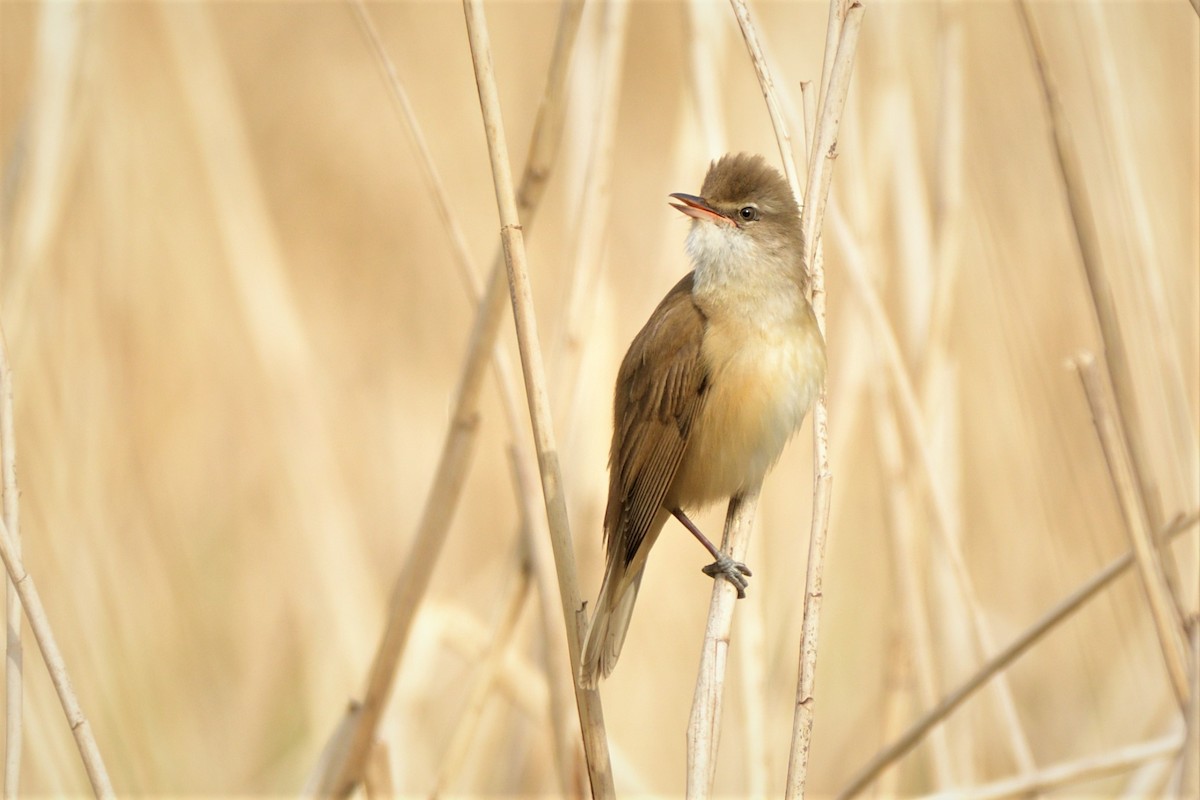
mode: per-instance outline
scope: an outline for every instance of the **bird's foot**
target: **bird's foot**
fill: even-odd
[[[748,582],[747,578],[753,575],[744,563],[735,561],[721,553],[715,562],[702,568],[703,573],[714,578],[723,577],[732,583],[737,591],[739,600],[744,598]]]

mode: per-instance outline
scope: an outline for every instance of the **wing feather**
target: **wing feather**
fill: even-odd
[[[626,564],[632,562],[663,504],[684,455],[693,424],[705,401],[708,379],[700,356],[705,317],[692,301],[693,276],[690,272],[668,293],[629,348],[619,372],[614,407],[614,433],[610,457],[610,486],[605,528],[608,561],[619,558]]]

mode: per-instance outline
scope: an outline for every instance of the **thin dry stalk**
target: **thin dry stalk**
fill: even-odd
[[[913,723],[901,737],[878,753],[856,774],[838,795],[839,800],[854,797],[862,791],[886,769],[915,747],[934,726],[941,722],[979,689],[1025,652],[1046,634],[1096,596],[1135,562],[1134,553],[1128,552],[1104,568],[1046,613],[933,708]],[[1186,517],[1177,518],[1163,533],[1162,538],[1168,541],[1196,524],[1200,519],[1200,512],[1193,512]]]
[[[1142,371],[1140,379],[1145,382],[1142,398],[1148,402],[1143,418],[1147,425],[1157,425],[1156,439],[1171,443],[1175,456],[1166,475],[1172,491],[1167,496],[1191,498],[1200,482],[1200,446],[1188,403],[1188,392],[1179,349],[1179,338],[1170,331],[1167,293],[1151,217],[1153,205],[1146,193],[1138,164],[1143,154],[1136,148],[1131,127],[1135,116],[1126,100],[1106,19],[1107,10],[1099,0],[1091,0],[1084,15],[1091,27],[1082,38],[1098,68],[1093,70],[1103,82],[1101,91],[1096,93],[1098,104],[1106,114],[1120,189],[1112,194],[1121,205],[1121,219],[1130,221],[1131,257],[1124,269],[1139,278],[1127,286],[1140,308],[1139,324],[1128,329],[1135,338],[1131,346],[1155,368]],[[1159,544],[1169,585],[1176,603],[1181,600],[1181,581],[1172,552]]]
[[[978,786],[930,796],[942,800],[999,800],[1003,798],[1024,797],[1134,769],[1152,760],[1168,758],[1178,752],[1182,743],[1182,736],[1177,734],[1146,742],[1127,746],[1105,753],[1041,768],[1037,772]]]
[[[832,478],[829,463],[828,422],[824,388],[813,410],[814,440],[814,494],[806,579],[799,667],[786,788],[786,795],[789,799],[804,797],[815,712],[815,676],[820,618],[823,597],[823,572]],[[810,265],[813,308],[823,335],[825,318],[825,290],[818,238],[829,194],[833,159],[837,156],[837,136],[849,86],[864,8],[855,1],[846,9],[839,40],[817,126],[801,223],[806,248],[813,257],[804,261]],[[831,7],[831,17],[840,8],[836,0]]]
[[[818,110],[819,115],[813,145],[814,153],[808,164],[808,178],[805,191],[801,223],[805,246],[805,264],[811,266],[828,200],[833,163],[837,157],[837,136],[852,73],[859,31],[861,27],[864,9],[861,3],[853,2],[846,11],[826,93],[822,97]],[[839,0],[832,0],[831,17],[841,4]],[[814,284],[814,310],[816,310],[817,289]]]
[[[4,784],[4,797],[15,797],[19,795],[23,731],[23,677],[22,612],[19,595],[12,579],[6,581],[6,722]],[[13,380],[4,333],[0,327],[0,460],[2,476],[3,520],[12,537],[13,552],[17,558],[21,558],[21,540],[19,522],[19,492],[16,477],[16,451],[13,404]]]
[[[1045,47],[1032,20],[1027,0],[1017,0],[1018,15],[1037,73],[1052,135],[1056,160],[1062,180],[1073,229],[1103,345],[1103,354],[1116,399],[1117,424],[1129,449],[1135,482],[1150,530],[1158,530],[1162,524],[1161,498],[1144,439],[1144,425],[1138,413],[1135,376],[1130,366],[1112,287],[1102,261],[1100,240],[1083,176],[1083,166],[1052,76],[1049,70]],[[1163,647],[1175,653],[1168,660],[1182,662],[1182,643],[1176,634],[1163,640]],[[1172,603],[1173,627],[1177,630],[1182,627],[1181,600],[1170,593]],[[1180,698],[1186,698],[1186,681],[1181,682],[1172,667],[1177,694],[1181,686],[1185,689]],[[1156,617],[1160,638],[1165,635],[1162,621]],[[1169,593],[1172,587],[1168,584],[1163,587]],[[1160,562],[1164,554],[1157,553]]]
[[[452,417],[434,478],[410,551],[393,587],[385,629],[376,650],[362,703],[351,703],[346,716],[335,729],[308,784],[316,794],[348,796],[360,780],[382,713],[393,687],[395,676],[418,607],[426,589],[459,498],[476,438],[480,392],[484,370],[491,359],[504,309],[505,284],[502,253],[496,254],[484,296],[478,305]],[[562,135],[565,79],[581,15],[580,3],[564,3],[543,96],[540,103],[518,195],[518,204],[527,224],[531,224],[544,192]]]
[[[430,797],[435,798],[452,793],[454,784],[460,775],[481,720],[486,703],[493,694],[503,660],[524,609],[532,583],[529,564],[522,559],[516,579],[482,662],[475,671],[471,690],[464,710],[458,721],[442,759]]]
[[[705,798],[711,794],[719,742],[723,689],[734,603],[737,599],[735,587],[729,581],[715,580],[703,640],[697,679],[687,731],[687,763],[686,794],[687,798]],[[730,500],[720,550],[736,561],[744,560],[758,499],[758,487]]]
[[[493,68],[488,33],[481,0],[464,0],[464,11],[494,181],[516,330],[548,521],[555,559],[573,676],[578,671],[580,655],[580,634],[583,611],[577,579],[562,479],[548,397],[523,240]],[[600,798],[612,797],[614,793],[599,693],[575,684],[576,698],[593,796]]]
[[[1079,373],[1132,546],[1136,555],[1143,588],[1155,625],[1170,681],[1181,706],[1187,708],[1189,685],[1186,650],[1169,591],[1142,494],[1138,490],[1136,474],[1125,429],[1121,425],[1120,412],[1110,393],[1111,387],[1091,353],[1081,352],[1072,362]]]
[[[840,43],[842,35],[842,28],[850,6],[850,0],[830,0],[830,10],[827,20],[827,27],[821,77],[816,108],[823,109],[829,92],[829,88],[832,78],[832,70]],[[817,159],[816,141],[810,143],[814,149],[806,151],[807,162],[810,166]]]
[[[66,667],[32,577],[26,570],[18,554],[7,526],[0,521],[0,556],[3,560],[10,580],[15,585],[35,640],[40,650],[73,735],[93,791],[97,797],[112,798],[115,794],[98,747],[71,683]]]

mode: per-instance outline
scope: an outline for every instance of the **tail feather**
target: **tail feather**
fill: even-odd
[[[617,570],[610,570],[606,573],[582,650],[579,678],[580,685],[586,688],[595,688],[599,680],[608,676],[614,668],[626,636],[643,573],[641,568],[631,578],[622,568],[619,575]]]

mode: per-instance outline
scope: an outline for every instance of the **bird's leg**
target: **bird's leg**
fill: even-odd
[[[723,576],[735,586],[739,599],[745,598],[745,590],[748,585],[747,577],[752,575],[751,571],[743,563],[735,561],[720,551],[699,529],[686,515],[680,508],[671,508],[671,512],[698,540],[712,555],[717,561],[702,568],[702,572],[711,577]]]

